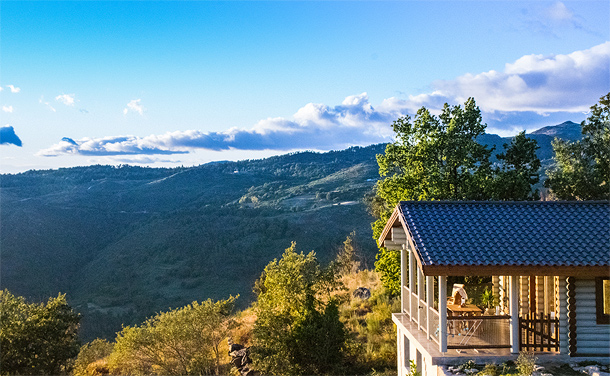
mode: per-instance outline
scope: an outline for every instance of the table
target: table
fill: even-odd
[[[455,316],[479,316],[484,312],[480,308],[475,305],[471,304],[466,304],[462,306],[458,304],[447,304],[448,316],[454,317]]]

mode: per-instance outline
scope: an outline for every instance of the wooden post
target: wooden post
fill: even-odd
[[[407,308],[407,301],[408,303],[407,297],[405,293],[405,286],[407,286],[407,281],[408,253],[407,255],[408,249],[407,244],[403,244],[401,252],[401,292],[400,290],[401,296],[401,313],[405,313]]]
[[[539,313],[544,313],[545,307],[544,301],[545,295],[545,278],[542,276],[537,276],[535,277],[536,289],[536,312]]]
[[[427,316],[427,321],[426,325],[427,337],[429,340],[431,337],[431,331],[436,329],[432,327],[432,319],[431,321],[432,314],[432,310],[434,306],[434,277],[430,276],[426,276],[426,293],[427,311],[428,309]]]
[[[417,322],[420,329],[426,327],[426,323],[422,322],[424,306],[421,301],[424,300],[424,273],[422,273],[421,269],[416,267],[417,271]]]
[[[567,309],[567,302],[568,298],[567,291],[567,281],[566,277],[558,277],[558,303],[559,307],[558,309],[559,329],[559,340],[560,346],[559,350],[560,354],[569,354],[568,322]]]
[[[521,306],[520,313],[523,317],[524,316],[529,312],[529,298],[528,300],[529,294],[529,278],[526,276],[521,276],[520,279],[520,298]]]
[[[410,311],[410,319],[413,320],[419,319],[418,318],[417,306],[413,307],[412,302],[411,294],[415,292],[414,289],[416,284],[415,281],[416,275],[416,271],[414,267],[415,259],[413,254],[413,250],[409,247],[408,259],[409,271],[409,277],[408,275],[409,283],[409,288],[411,292],[407,298],[409,303]]]
[[[447,352],[447,287],[446,276],[439,276],[438,279],[439,303],[439,324],[440,328],[439,333],[439,351],[443,353]]]
[[[510,320],[510,333],[511,353],[515,354],[519,353],[519,335],[520,331],[519,324],[519,276],[510,276],[509,279],[509,303],[511,319]]]

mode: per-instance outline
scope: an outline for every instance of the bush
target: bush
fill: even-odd
[[[113,349],[113,344],[103,339],[95,339],[95,340],[82,346],[74,364],[73,373],[76,376],[91,375],[96,373],[91,371],[91,369],[96,370],[101,365],[100,361],[110,355]],[[88,368],[89,366],[95,363],[97,363],[95,367]]]
[[[520,352],[517,360],[516,365],[518,372],[520,376],[530,376],[533,374],[535,367],[535,363],[537,359],[532,352]]]

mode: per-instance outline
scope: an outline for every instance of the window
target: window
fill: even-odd
[[[596,278],[596,308],[597,324],[610,324],[610,278]]]
[[[404,367],[408,369],[410,368],[410,343],[408,338],[405,334],[403,337],[403,349],[404,363]]]

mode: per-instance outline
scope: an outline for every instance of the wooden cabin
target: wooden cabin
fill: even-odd
[[[401,252],[401,312],[393,314],[393,320],[397,326],[398,376],[409,373],[409,360],[415,361],[422,375],[437,375],[439,365],[459,364],[472,359],[480,363],[498,363],[515,358],[520,351],[535,351],[539,357],[561,361],[584,357],[610,361],[610,206],[607,202],[469,202],[420,201],[399,203],[388,221],[378,241],[380,246]],[[448,281],[460,276],[489,276],[496,306],[483,315],[481,307],[470,304],[456,306],[447,293]]]

